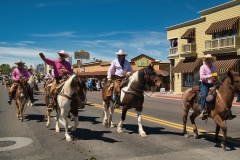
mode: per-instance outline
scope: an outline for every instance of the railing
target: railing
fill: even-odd
[[[190,43],[186,44],[183,44],[181,47],[181,53],[189,53],[196,52],[196,44],[194,43]]]
[[[221,49],[230,48],[235,48],[239,46],[240,46],[240,37],[238,36],[228,36],[230,37],[226,37],[210,40],[205,41],[205,51],[217,50]]]
[[[169,55],[173,55],[177,53],[178,51],[178,47],[172,47],[174,48],[170,48],[169,51]]]

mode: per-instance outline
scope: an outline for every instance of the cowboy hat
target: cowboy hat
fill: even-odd
[[[117,51],[119,52],[114,52],[118,55],[122,55],[127,56],[129,54],[127,54],[122,50]]]
[[[69,56],[69,54],[67,53],[63,50],[59,52],[56,52],[60,55],[63,55],[65,57],[63,58],[68,58]]]
[[[18,60],[18,61],[13,64],[26,64],[20,60]]]
[[[27,70],[32,70],[32,68],[30,67],[28,67]]]
[[[216,61],[216,57],[211,55],[212,54],[207,54],[206,56],[201,59],[205,62],[206,59],[212,59],[214,63]]]

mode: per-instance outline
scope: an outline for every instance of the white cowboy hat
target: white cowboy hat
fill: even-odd
[[[64,58],[68,58],[69,56],[70,55],[63,50],[59,52],[56,52],[60,55],[64,55]]]
[[[205,62],[205,60],[210,58],[211,59],[212,59],[214,63],[216,61],[216,57],[211,55],[212,54],[207,54],[206,56],[201,59]]]
[[[20,60],[18,60],[18,61],[13,64],[26,64]]]
[[[127,56],[129,54],[127,54],[122,50],[117,51],[119,52],[114,52],[118,55],[123,55]]]

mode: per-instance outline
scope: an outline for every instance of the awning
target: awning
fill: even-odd
[[[191,28],[187,30],[181,37],[181,39],[184,39],[195,38],[195,28]]]
[[[205,34],[211,34],[223,31],[226,31],[231,29],[236,30],[238,30],[238,26],[239,22],[238,21],[240,17],[235,17],[233,18],[232,18],[216,22],[212,23],[210,27],[205,31]]]
[[[231,55],[227,56],[219,56],[215,57],[218,59],[214,62],[213,63],[213,64],[216,68],[218,72],[227,72],[229,68],[233,69],[236,73],[238,70],[238,62],[237,55]]]
[[[173,72],[176,73],[189,73],[199,71],[200,67],[202,64],[202,59],[200,58],[192,58],[190,59],[183,59],[173,68]]]

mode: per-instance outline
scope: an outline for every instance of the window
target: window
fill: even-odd
[[[195,43],[195,38],[189,38],[188,41],[188,43]]]
[[[218,38],[232,36],[237,36],[238,35],[238,31],[236,30],[234,30],[230,29],[232,30],[221,31],[223,32],[218,32],[213,34],[213,38]]]
[[[199,83],[199,73],[197,72],[195,73],[183,73],[183,85],[181,86],[186,87],[190,87],[196,85],[200,84]]]
[[[172,39],[171,38],[170,43],[171,48],[177,47],[178,45],[178,39]]]

